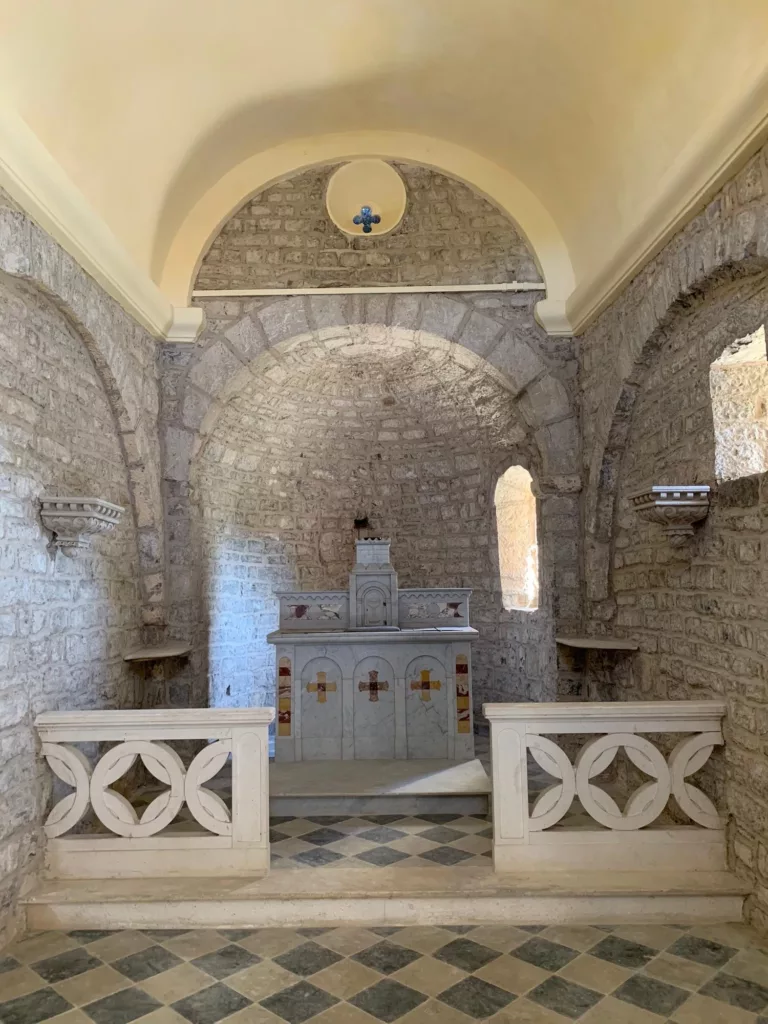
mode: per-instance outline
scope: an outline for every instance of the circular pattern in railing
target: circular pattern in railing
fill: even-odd
[[[160,741],[132,740],[120,743],[104,754],[94,769],[91,781],[91,802],[95,813],[106,828],[121,836],[135,838],[151,836],[167,827],[177,815],[185,799],[184,766],[178,754],[167,744]],[[138,756],[150,773],[170,787],[150,802],[140,819],[129,800],[109,787],[133,766]]]
[[[55,775],[67,785],[73,787],[73,792],[67,794],[54,805],[45,822],[45,833],[50,838],[55,838],[67,832],[78,824],[86,812],[90,802],[90,765],[84,754],[76,748],[69,745],[44,742],[42,746],[42,753]]]
[[[721,735],[715,731],[687,736],[678,743],[668,761],[650,740],[633,733],[614,733],[597,735],[587,741],[579,752],[574,765],[555,741],[537,734],[529,734],[526,739],[527,747],[537,764],[557,781],[539,794],[529,814],[528,829],[532,832],[542,831],[558,823],[566,814],[577,796],[586,813],[601,825],[614,830],[631,831],[648,826],[662,814],[671,796],[692,820],[706,828],[717,829],[722,827],[721,818],[709,797],[686,779],[706,763],[715,745],[721,743]],[[593,780],[610,766],[622,747],[633,765],[651,778],[631,793],[622,811],[611,795]]]
[[[670,755],[669,765],[673,795],[681,810],[693,820],[704,827],[714,829],[722,827],[721,818],[711,800],[697,787],[686,781],[686,777],[695,773],[706,763],[715,746],[721,742],[720,733],[710,732],[691,735],[681,740]]]
[[[529,816],[529,831],[542,831],[557,823],[565,814],[572,804],[576,791],[574,769],[566,754],[556,743],[540,735],[528,735],[527,746],[534,759],[544,771],[560,781],[541,792],[534,804]]]
[[[205,788],[203,784],[215,776],[224,765],[231,751],[231,743],[227,741],[218,741],[207,746],[196,755],[188,768],[184,782],[184,791],[187,804],[194,817],[204,828],[218,835],[231,835],[232,829],[231,818],[224,800],[216,793]]]
[[[577,795],[586,812],[599,823],[614,830],[636,830],[652,823],[665,808],[671,793],[671,781],[669,769],[663,754],[647,739],[632,733],[613,733],[595,737],[584,745],[577,756],[575,770]],[[603,789],[590,781],[612,763],[620,747],[624,748],[630,761],[653,780],[643,784],[631,794],[622,812],[611,796]]]

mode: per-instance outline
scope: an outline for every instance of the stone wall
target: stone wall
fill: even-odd
[[[195,645],[188,669],[175,683],[177,700],[204,703],[212,686],[220,700],[232,696],[214,680],[234,665],[235,640],[242,636],[247,655],[241,684],[266,701],[273,678],[260,676],[269,656],[261,638],[278,620],[269,595],[274,585],[343,585],[352,560],[352,520],[359,510],[393,535],[396,566],[405,584],[474,586],[473,618],[485,635],[477,699],[522,699],[555,693],[554,627],[573,630],[580,621],[578,526],[578,436],[572,401],[576,383],[571,341],[548,339],[532,319],[532,294],[450,296],[317,296],[289,299],[202,300],[207,326],[196,347],[164,346],[163,390],[172,630]],[[502,612],[492,494],[497,477],[515,459],[528,465],[538,484],[542,539],[542,600],[539,612]],[[210,606],[197,600],[204,587],[213,589]],[[239,626],[250,621],[258,633],[243,634]],[[249,576],[260,580],[256,594],[245,581]],[[219,554],[203,560],[202,549]]]
[[[121,655],[140,641],[142,599],[137,534],[124,449],[107,391],[85,344],[58,308],[35,287],[0,274],[0,938],[14,927],[14,904],[24,877],[39,864],[42,851],[41,821],[49,796],[50,775],[37,754],[33,721],[44,710],[115,707],[135,704],[134,677]],[[115,536],[95,538],[92,550],[75,558],[52,553],[40,524],[37,501],[42,494],[100,495],[127,508]]]
[[[729,851],[734,868],[756,887],[747,909],[757,926],[768,928],[768,746],[768,648],[766,644],[766,475],[717,483],[711,513],[686,552],[674,552],[658,529],[638,521],[628,508],[627,494],[650,483],[715,483],[715,435],[710,394],[710,364],[737,339],[757,330],[768,316],[768,152],[762,151],[639,275],[581,338],[584,454],[589,483],[585,494],[587,627],[592,632],[638,637],[641,651],[614,673],[613,695],[621,699],[724,697],[728,703],[725,758],[717,760],[707,782],[729,817]]]
[[[316,167],[283,180],[255,195],[226,222],[203,258],[194,288],[213,289],[493,283],[542,280],[529,248],[509,218],[486,199],[459,182],[427,168],[396,163],[407,189],[407,210],[398,228],[384,237],[349,237],[339,230],[328,217],[324,200],[327,181],[335,167]]]

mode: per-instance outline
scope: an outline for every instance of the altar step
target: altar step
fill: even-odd
[[[380,814],[418,815],[426,813],[485,814],[489,813],[490,779],[479,759],[461,762],[429,758],[429,760],[384,760],[271,762],[269,779],[270,816],[293,817]]]
[[[29,930],[260,927],[280,927],[340,925],[393,926],[461,923],[465,924],[642,923],[740,922],[746,887],[727,872],[683,871],[662,873],[616,872],[570,872],[497,875],[488,867],[336,868],[275,872],[258,879],[190,878],[43,881],[23,899]]]

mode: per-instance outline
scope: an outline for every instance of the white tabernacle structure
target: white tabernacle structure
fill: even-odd
[[[396,572],[390,563],[390,540],[370,539],[356,541],[356,563],[351,572],[348,592],[280,592],[280,626],[267,639],[276,646],[278,719],[275,752],[278,761],[434,758],[460,760],[474,757],[472,710],[471,642],[479,635],[469,624],[469,589],[398,589]]]

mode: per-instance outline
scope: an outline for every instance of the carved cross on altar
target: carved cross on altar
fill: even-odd
[[[378,678],[378,670],[370,670],[368,673],[368,682],[360,681],[357,685],[360,692],[369,691],[369,702],[378,702],[378,695],[379,691],[389,691],[389,681],[380,681]]]
[[[327,692],[335,692],[337,688],[336,683],[327,681],[326,673],[318,670],[316,682],[307,684],[307,691],[311,693],[317,693],[317,703],[325,703],[327,700]]]
[[[421,701],[427,701],[431,700],[431,689],[439,690],[441,687],[441,681],[430,679],[431,673],[430,669],[420,671],[420,679],[411,681],[410,685],[412,691],[420,691]]]

